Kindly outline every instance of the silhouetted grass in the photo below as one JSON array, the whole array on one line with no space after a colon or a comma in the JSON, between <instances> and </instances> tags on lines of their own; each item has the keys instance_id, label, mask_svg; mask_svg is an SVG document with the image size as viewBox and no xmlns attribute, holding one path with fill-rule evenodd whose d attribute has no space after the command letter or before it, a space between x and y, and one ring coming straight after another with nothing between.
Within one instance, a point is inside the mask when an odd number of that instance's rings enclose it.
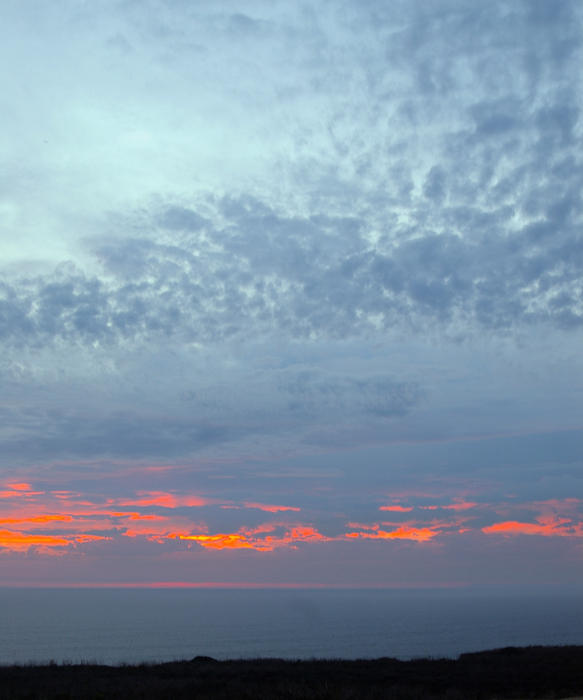
<instances>
[{"instance_id":1,"label":"silhouetted grass","mask_svg":"<svg viewBox=\"0 0 583 700\"><path fill-rule=\"evenodd\" d=\"M329 660L291 661L268 659L218 661L207 657L196 657L190 661L155 664L108 666L89 663L33 666L0 666L0 698L7 700L107 700L111 698L136 699L181 699L301 700L420 700L478 700L496 698L562 698L583 693L583 646L534 647L510 648L461 655L459 659L421 659L404 661L388 658L372 660Z\"/></svg>"}]
</instances>

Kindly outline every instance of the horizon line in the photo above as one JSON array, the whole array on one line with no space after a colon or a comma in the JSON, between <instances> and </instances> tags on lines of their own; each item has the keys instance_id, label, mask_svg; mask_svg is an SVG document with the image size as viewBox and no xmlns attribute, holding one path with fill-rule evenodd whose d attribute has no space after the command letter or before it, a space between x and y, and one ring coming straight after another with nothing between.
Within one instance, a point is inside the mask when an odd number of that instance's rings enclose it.
<instances>
[{"instance_id":1,"label":"horizon line","mask_svg":"<svg viewBox=\"0 0 583 700\"><path fill-rule=\"evenodd\" d=\"M56 583L28 582L0 583L0 588L26 588L35 589L58 588L67 589L78 588L87 589L94 588L98 589L103 588L146 589L157 588L161 589L176 588L208 589L327 589L351 590L364 589L392 590L464 588L471 584L464 582L438 583L426 584L422 583L406 584L369 583L365 584L355 583L325 583L303 582L200 582L178 581L156 581L152 582L64 582Z\"/></svg>"}]
</instances>

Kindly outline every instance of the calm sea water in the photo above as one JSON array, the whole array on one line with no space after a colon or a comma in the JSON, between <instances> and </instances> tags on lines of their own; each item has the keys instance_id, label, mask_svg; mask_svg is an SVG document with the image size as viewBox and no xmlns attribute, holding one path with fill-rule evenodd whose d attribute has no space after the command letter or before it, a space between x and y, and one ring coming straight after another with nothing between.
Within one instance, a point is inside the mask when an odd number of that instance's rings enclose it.
<instances>
[{"instance_id":1,"label":"calm sea water","mask_svg":"<svg viewBox=\"0 0 583 700\"><path fill-rule=\"evenodd\" d=\"M583 644L583 594L512 594L448 591L308 590L100 589L0 589L0 664L50 661L94 661L113 664L125 662L164 661L209 655L219 659L263 657L298 658L358 658L388 656L404 659L421 656L452 657L462 652L511 645L548 644Z\"/></svg>"}]
</instances>

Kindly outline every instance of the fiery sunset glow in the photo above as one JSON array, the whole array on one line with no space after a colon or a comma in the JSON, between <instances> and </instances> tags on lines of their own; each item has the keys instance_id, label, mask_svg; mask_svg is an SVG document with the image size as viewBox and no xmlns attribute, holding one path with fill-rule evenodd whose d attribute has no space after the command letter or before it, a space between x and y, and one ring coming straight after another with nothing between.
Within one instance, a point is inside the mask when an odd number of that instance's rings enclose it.
<instances>
[{"instance_id":1,"label":"fiery sunset glow","mask_svg":"<svg viewBox=\"0 0 583 700\"><path fill-rule=\"evenodd\" d=\"M530 522L502 519L498 514L512 507L509 503L487 504L459 500L452 504L377 506L378 510L402 517L402 521L364 523L341 519L331 532L323 532L310 523L298 521L296 516L303 509L295 506L278 506L249 502L223 504L216 493L210 497L186 494L177 495L166 491L139 491L135 495L116 498L50 489L35 489L30 483L5 483L4 494L13 493L13 498L4 497L0 511L0 554L25 553L37 557L89 554L98 542L104 555L109 547L114 553L124 539L139 540L161 546L171 552L198 549L216 551L250 550L267 555L277 550L326 547L332 543L344 543L358 548L358 541L373 540L385 542L390 551L391 542L408 542L417 546L472 534L583 538L583 510L581 501L574 498L512 505L519 511L537 509L541 512ZM232 531L218 531L211 525L225 505L235 511L241 521ZM250 509L272 519L250 526L245 524L245 515ZM439 510L465 513L454 519L436 519L434 513ZM496 521L488 525L480 525L485 518ZM123 506L131 506L132 510L117 510Z\"/></svg>"}]
</instances>

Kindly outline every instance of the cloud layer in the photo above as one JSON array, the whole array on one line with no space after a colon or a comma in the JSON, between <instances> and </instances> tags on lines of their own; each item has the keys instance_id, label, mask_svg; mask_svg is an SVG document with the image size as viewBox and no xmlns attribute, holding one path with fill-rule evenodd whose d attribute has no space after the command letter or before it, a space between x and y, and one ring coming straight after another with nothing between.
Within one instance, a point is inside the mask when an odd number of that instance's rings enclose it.
<instances>
[{"instance_id":1,"label":"cloud layer","mask_svg":"<svg viewBox=\"0 0 583 700\"><path fill-rule=\"evenodd\" d=\"M160 561L171 561L170 573L188 580L189 557L199 558L209 580L248 580L247 572L302 581L325 551L331 575L342 577L342 561L353 561L368 584L390 575L378 560L393 557L411 579L464 579L464 559L472 549L485 555L475 574L503 581L511 549L520 565L507 572L509 582L551 556L557 581L577 576L580 544L583 295L581 62L583 12L578 2L439 0L435 2L217 2L209 4L123 1L41 7L26 0L2 8L0 59L13 68L3 79L0 142L3 166L0 178L0 475L2 483L2 556L15 557L23 580L58 551L72 580L82 581L79 552L112 577L120 551L128 561L124 580L147 580Z\"/></svg>"}]
</instances>

